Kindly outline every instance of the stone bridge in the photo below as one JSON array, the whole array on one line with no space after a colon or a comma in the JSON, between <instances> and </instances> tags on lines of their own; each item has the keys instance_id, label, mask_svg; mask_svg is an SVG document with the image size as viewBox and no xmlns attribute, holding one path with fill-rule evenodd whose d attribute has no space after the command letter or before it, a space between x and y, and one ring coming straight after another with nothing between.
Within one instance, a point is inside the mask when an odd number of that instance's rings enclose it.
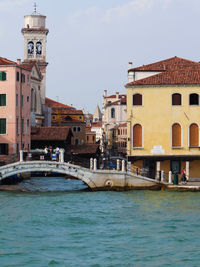
<instances>
[{"instance_id":1,"label":"stone bridge","mask_svg":"<svg viewBox=\"0 0 200 267\"><path fill-rule=\"evenodd\" d=\"M161 188L161 184L157 181L131 173L131 172L111 170L92 170L68 163L63 162L45 161L21 161L16 163L7 165L0 167L0 181L8 177L18 174L28 173L35 172L40 172L57 173L72 176L83 181L91 190L120 190L143 189L151 189L158 190Z\"/></svg>"}]
</instances>

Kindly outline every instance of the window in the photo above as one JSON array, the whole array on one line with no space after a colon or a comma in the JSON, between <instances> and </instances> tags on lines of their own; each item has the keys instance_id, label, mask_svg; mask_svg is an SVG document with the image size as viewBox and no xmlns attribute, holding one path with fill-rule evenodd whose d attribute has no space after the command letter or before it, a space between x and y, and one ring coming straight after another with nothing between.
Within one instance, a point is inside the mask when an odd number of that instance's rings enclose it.
<instances>
[{"instance_id":1,"label":"window","mask_svg":"<svg viewBox=\"0 0 200 267\"><path fill-rule=\"evenodd\" d=\"M24 134L24 119L22 119L21 122L21 133Z\"/></svg>"},{"instance_id":2,"label":"window","mask_svg":"<svg viewBox=\"0 0 200 267\"><path fill-rule=\"evenodd\" d=\"M133 97L133 105L138 105L136 106L141 105L142 105L142 95L140 94L134 94Z\"/></svg>"},{"instance_id":3,"label":"window","mask_svg":"<svg viewBox=\"0 0 200 267\"><path fill-rule=\"evenodd\" d=\"M95 136L93 136L93 143L95 140Z\"/></svg>"},{"instance_id":4,"label":"window","mask_svg":"<svg viewBox=\"0 0 200 267\"><path fill-rule=\"evenodd\" d=\"M75 139L75 145L78 145L79 144L79 140L77 139Z\"/></svg>"},{"instance_id":5,"label":"window","mask_svg":"<svg viewBox=\"0 0 200 267\"><path fill-rule=\"evenodd\" d=\"M8 155L8 145L9 144L4 143L0 144L0 155Z\"/></svg>"},{"instance_id":6,"label":"window","mask_svg":"<svg viewBox=\"0 0 200 267\"><path fill-rule=\"evenodd\" d=\"M0 134L6 134L6 119L5 118L1 118L0 121Z\"/></svg>"},{"instance_id":7,"label":"window","mask_svg":"<svg viewBox=\"0 0 200 267\"><path fill-rule=\"evenodd\" d=\"M36 55L41 55L42 53L42 43L41 42L37 42L36 45Z\"/></svg>"},{"instance_id":8,"label":"window","mask_svg":"<svg viewBox=\"0 0 200 267\"><path fill-rule=\"evenodd\" d=\"M28 130L29 126L30 122L29 124L29 119L27 119L27 132Z\"/></svg>"},{"instance_id":9,"label":"window","mask_svg":"<svg viewBox=\"0 0 200 267\"><path fill-rule=\"evenodd\" d=\"M77 131L80 132L81 130L80 126L79 128L78 126Z\"/></svg>"},{"instance_id":10,"label":"window","mask_svg":"<svg viewBox=\"0 0 200 267\"><path fill-rule=\"evenodd\" d=\"M16 133L19 134L19 120L20 119L16 118Z\"/></svg>"},{"instance_id":11,"label":"window","mask_svg":"<svg viewBox=\"0 0 200 267\"><path fill-rule=\"evenodd\" d=\"M56 118L55 114L54 116L53 114L52 119L55 120Z\"/></svg>"},{"instance_id":12,"label":"window","mask_svg":"<svg viewBox=\"0 0 200 267\"><path fill-rule=\"evenodd\" d=\"M87 136L87 143L89 140L89 136Z\"/></svg>"},{"instance_id":13,"label":"window","mask_svg":"<svg viewBox=\"0 0 200 267\"><path fill-rule=\"evenodd\" d=\"M199 105L199 95L195 93L194 94L190 94L189 97L189 104L192 105Z\"/></svg>"},{"instance_id":14,"label":"window","mask_svg":"<svg viewBox=\"0 0 200 267\"><path fill-rule=\"evenodd\" d=\"M16 151L18 155L19 153L19 143L17 143L17 147L16 150L18 151Z\"/></svg>"},{"instance_id":15,"label":"window","mask_svg":"<svg viewBox=\"0 0 200 267\"><path fill-rule=\"evenodd\" d=\"M181 147L181 128L180 124L176 123L174 125L173 123L172 130L172 147Z\"/></svg>"},{"instance_id":16,"label":"window","mask_svg":"<svg viewBox=\"0 0 200 267\"><path fill-rule=\"evenodd\" d=\"M111 118L115 118L115 109L113 108L111 108Z\"/></svg>"},{"instance_id":17,"label":"window","mask_svg":"<svg viewBox=\"0 0 200 267\"><path fill-rule=\"evenodd\" d=\"M6 72L0 72L0 81L5 81L6 79Z\"/></svg>"},{"instance_id":18,"label":"window","mask_svg":"<svg viewBox=\"0 0 200 267\"><path fill-rule=\"evenodd\" d=\"M27 102L29 102L29 96L27 96Z\"/></svg>"},{"instance_id":19,"label":"window","mask_svg":"<svg viewBox=\"0 0 200 267\"><path fill-rule=\"evenodd\" d=\"M190 125L189 132L189 146L192 147L198 147L199 145L199 128L197 124L194 123Z\"/></svg>"},{"instance_id":20,"label":"window","mask_svg":"<svg viewBox=\"0 0 200 267\"><path fill-rule=\"evenodd\" d=\"M21 105L23 108L24 104L24 99L22 94L21 96Z\"/></svg>"},{"instance_id":21,"label":"window","mask_svg":"<svg viewBox=\"0 0 200 267\"><path fill-rule=\"evenodd\" d=\"M118 135L120 135L120 129L118 129Z\"/></svg>"},{"instance_id":22,"label":"window","mask_svg":"<svg viewBox=\"0 0 200 267\"><path fill-rule=\"evenodd\" d=\"M33 42L29 42L28 45L28 53L29 57L31 55L33 55L34 51L34 43Z\"/></svg>"},{"instance_id":23,"label":"window","mask_svg":"<svg viewBox=\"0 0 200 267\"><path fill-rule=\"evenodd\" d=\"M18 94L16 94L16 106L18 106Z\"/></svg>"},{"instance_id":24,"label":"window","mask_svg":"<svg viewBox=\"0 0 200 267\"><path fill-rule=\"evenodd\" d=\"M16 75L16 80L19 81L19 72L17 72Z\"/></svg>"},{"instance_id":25,"label":"window","mask_svg":"<svg viewBox=\"0 0 200 267\"><path fill-rule=\"evenodd\" d=\"M73 127L73 132L76 132L76 127Z\"/></svg>"},{"instance_id":26,"label":"window","mask_svg":"<svg viewBox=\"0 0 200 267\"><path fill-rule=\"evenodd\" d=\"M174 93L172 96L172 105L181 105L182 104L181 101L182 103L181 94L177 93Z\"/></svg>"},{"instance_id":27,"label":"window","mask_svg":"<svg viewBox=\"0 0 200 267\"><path fill-rule=\"evenodd\" d=\"M137 147L136 148L142 147L142 126L139 124L135 124L133 127L133 147Z\"/></svg>"},{"instance_id":28,"label":"window","mask_svg":"<svg viewBox=\"0 0 200 267\"><path fill-rule=\"evenodd\" d=\"M0 94L0 106L6 106L6 94Z\"/></svg>"},{"instance_id":29,"label":"window","mask_svg":"<svg viewBox=\"0 0 200 267\"><path fill-rule=\"evenodd\" d=\"M29 75L27 75L27 84L29 84Z\"/></svg>"},{"instance_id":30,"label":"window","mask_svg":"<svg viewBox=\"0 0 200 267\"><path fill-rule=\"evenodd\" d=\"M24 83L25 83L25 75L23 74L21 74L21 82Z\"/></svg>"},{"instance_id":31,"label":"window","mask_svg":"<svg viewBox=\"0 0 200 267\"><path fill-rule=\"evenodd\" d=\"M82 118L82 116L79 116L80 121Z\"/></svg>"}]
</instances>

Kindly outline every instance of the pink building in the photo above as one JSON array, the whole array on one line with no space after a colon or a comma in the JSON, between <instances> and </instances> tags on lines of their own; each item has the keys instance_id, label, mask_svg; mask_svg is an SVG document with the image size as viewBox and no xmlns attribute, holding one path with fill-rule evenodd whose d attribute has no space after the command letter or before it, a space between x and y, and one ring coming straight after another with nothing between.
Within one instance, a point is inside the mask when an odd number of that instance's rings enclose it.
<instances>
[{"instance_id":1,"label":"pink building","mask_svg":"<svg viewBox=\"0 0 200 267\"><path fill-rule=\"evenodd\" d=\"M31 101L30 96L30 87L31 71L30 66L22 65L20 60L17 61L17 63L4 58L0 58L0 165L16 161L18 157L20 149L30 149L30 105Z\"/></svg>"}]
</instances>

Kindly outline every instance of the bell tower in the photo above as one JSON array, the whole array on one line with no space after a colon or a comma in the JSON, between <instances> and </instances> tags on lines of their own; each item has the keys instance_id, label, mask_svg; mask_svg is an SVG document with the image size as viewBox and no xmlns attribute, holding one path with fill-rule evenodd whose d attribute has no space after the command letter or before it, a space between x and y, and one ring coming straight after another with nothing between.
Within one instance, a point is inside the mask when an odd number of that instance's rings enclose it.
<instances>
[{"instance_id":1,"label":"bell tower","mask_svg":"<svg viewBox=\"0 0 200 267\"><path fill-rule=\"evenodd\" d=\"M46 50L47 36L49 32L49 31L46 27L46 16L44 16L38 13L36 3L34 5L34 12L30 15L28 15L24 16L24 20L25 24L21 31L24 37L24 63L28 63L37 62L38 65L43 76L42 86L41 91L41 96L43 104L45 103L46 87L46 68L48 64L46 60Z\"/></svg>"}]
</instances>

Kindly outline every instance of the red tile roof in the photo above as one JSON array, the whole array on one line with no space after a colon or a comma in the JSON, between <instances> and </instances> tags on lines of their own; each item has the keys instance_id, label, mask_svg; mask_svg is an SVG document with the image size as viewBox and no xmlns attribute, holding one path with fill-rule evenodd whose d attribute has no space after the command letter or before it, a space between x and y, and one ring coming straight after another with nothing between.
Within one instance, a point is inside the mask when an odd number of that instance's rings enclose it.
<instances>
[{"instance_id":1,"label":"red tile roof","mask_svg":"<svg viewBox=\"0 0 200 267\"><path fill-rule=\"evenodd\" d=\"M17 63L13 61L9 60L6 58L0 57L0 65L16 65Z\"/></svg>"},{"instance_id":2,"label":"red tile roof","mask_svg":"<svg viewBox=\"0 0 200 267\"><path fill-rule=\"evenodd\" d=\"M184 69L188 67L192 67L194 69L199 69L200 67L200 63L181 58L175 56L171 58L157 62L151 64L145 65L138 67L130 69L128 70L131 71L160 71L173 70Z\"/></svg>"},{"instance_id":3,"label":"red tile roof","mask_svg":"<svg viewBox=\"0 0 200 267\"><path fill-rule=\"evenodd\" d=\"M102 121L97 121L99 122L92 122L92 127L102 127Z\"/></svg>"},{"instance_id":4,"label":"red tile roof","mask_svg":"<svg viewBox=\"0 0 200 267\"><path fill-rule=\"evenodd\" d=\"M200 85L200 69L186 68L187 69L183 69L172 71L174 70L169 70L159 74L155 75L139 80L132 82L127 84L127 86L140 85L185 85Z\"/></svg>"},{"instance_id":5,"label":"red tile roof","mask_svg":"<svg viewBox=\"0 0 200 267\"><path fill-rule=\"evenodd\" d=\"M59 113L59 115L78 115L82 116L83 115L83 111L81 110L72 109L71 111L71 109L63 108L53 108L52 113L52 115L55 115Z\"/></svg>"},{"instance_id":6,"label":"red tile roof","mask_svg":"<svg viewBox=\"0 0 200 267\"><path fill-rule=\"evenodd\" d=\"M118 96L114 95L112 95L104 97L105 99L108 98L116 98ZM121 94L120 96L119 94L119 99L124 98L126 98L126 95L125 94Z\"/></svg>"},{"instance_id":7,"label":"red tile roof","mask_svg":"<svg viewBox=\"0 0 200 267\"><path fill-rule=\"evenodd\" d=\"M75 108L71 106L66 105L59 102L58 102L46 97L45 100L45 105L52 108L65 108L73 110L75 110Z\"/></svg>"},{"instance_id":8,"label":"red tile roof","mask_svg":"<svg viewBox=\"0 0 200 267\"><path fill-rule=\"evenodd\" d=\"M59 127L54 126L50 127L35 127L31 128L31 140L63 140L63 141L67 139L67 137L69 134L70 132L72 135L71 128L69 127Z\"/></svg>"}]
</instances>

